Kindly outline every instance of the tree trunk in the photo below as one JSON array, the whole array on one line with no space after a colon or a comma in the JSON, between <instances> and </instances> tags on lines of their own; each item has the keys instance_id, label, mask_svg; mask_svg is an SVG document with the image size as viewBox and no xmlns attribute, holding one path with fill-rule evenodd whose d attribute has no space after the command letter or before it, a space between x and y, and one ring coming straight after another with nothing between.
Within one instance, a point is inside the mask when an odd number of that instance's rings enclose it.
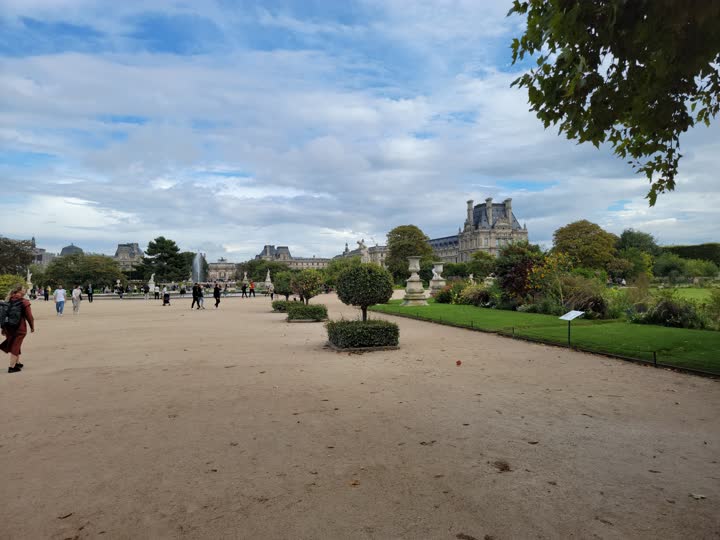
<instances>
[{"instance_id":1,"label":"tree trunk","mask_svg":"<svg viewBox=\"0 0 720 540\"><path fill-rule=\"evenodd\" d=\"M367 306L361 306L362 314L362 319L363 321L367 321Z\"/></svg>"}]
</instances>

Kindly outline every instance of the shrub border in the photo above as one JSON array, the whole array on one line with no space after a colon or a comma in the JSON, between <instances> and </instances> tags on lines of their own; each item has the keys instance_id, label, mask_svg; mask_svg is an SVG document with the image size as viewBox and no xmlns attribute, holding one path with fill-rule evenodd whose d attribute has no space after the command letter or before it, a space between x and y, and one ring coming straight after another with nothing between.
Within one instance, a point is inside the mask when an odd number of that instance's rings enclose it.
<instances>
[{"instance_id":1,"label":"shrub border","mask_svg":"<svg viewBox=\"0 0 720 540\"><path fill-rule=\"evenodd\" d=\"M340 347L334 344L327 340L326 344L326 348L329 348L337 352L368 352L383 351L396 350L400 349L400 346L389 346L367 347L356 347L354 348L350 347L346 348Z\"/></svg>"},{"instance_id":2,"label":"shrub border","mask_svg":"<svg viewBox=\"0 0 720 540\"><path fill-rule=\"evenodd\" d=\"M606 352L593 350L575 346L568 347L559 343L531 337L516 335L513 333L501 331L484 329L457 324L446 321L441 321L414 315L407 313L394 313L372 310L383 315L394 316L411 319L463 329L478 332L492 334L511 339L517 339L532 343L536 343L563 349L569 349L585 353L628 361L642 365L651 366L694 375L720 380L720 374L692 368L683 367L624 356Z\"/></svg>"},{"instance_id":3,"label":"shrub border","mask_svg":"<svg viewBox=\"0 0 720 540\"><path fill-rule=\"evenodd\" d=\"M328 318L322 319L291 319L287 318L286 317L285 322L292 323L310 323L325 322L329 320Z\"/></svg>"}]
</instances>

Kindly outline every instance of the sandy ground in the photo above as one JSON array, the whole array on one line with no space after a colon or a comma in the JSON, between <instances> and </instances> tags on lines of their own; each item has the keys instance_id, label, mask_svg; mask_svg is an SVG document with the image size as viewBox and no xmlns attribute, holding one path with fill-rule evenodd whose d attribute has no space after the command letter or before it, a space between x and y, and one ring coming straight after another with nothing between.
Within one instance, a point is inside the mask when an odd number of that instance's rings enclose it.
<instances>
[{"instance_id":1,"label":"sandy ground","mask_svg":"<svg viewBox=\"0 0 720 540\"><path fill-rule=\"evenodd\" d=\"M720 538L720 382L483 334L397 318L402 333L400 350L360 355L326 351L322 324L289 324L269 310L269 299L224 299L220 310L190 311L188 300L163 309L158 301L84 301L80 316L55 317L51 303L34 302L38 331L26 340L24 372L0 375L0 444L3 460L0 472L0 537L19 539L57 538L439 539L584 538ZM356 315L330 295L313 300L329 304L332 317Z\"/></svg>"}]
</instances>

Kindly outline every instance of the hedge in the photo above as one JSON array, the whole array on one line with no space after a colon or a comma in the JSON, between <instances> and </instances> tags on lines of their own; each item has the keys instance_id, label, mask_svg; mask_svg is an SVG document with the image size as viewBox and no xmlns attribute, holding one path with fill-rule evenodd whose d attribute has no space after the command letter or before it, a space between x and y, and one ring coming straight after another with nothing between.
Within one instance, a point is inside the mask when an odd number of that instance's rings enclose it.
<instances>
[{"instance_id":1,"label":"hedge","mask_svg":"<svg viewBox=\"0 0 720 540\"><path fill-rule=\"evenodd\" d=\"M291 302L284 300L277 300L273 301L271 305L272 305L273 311L282 312L287 312L287 305Z\"/></svg>"},{"instance_id":2,"label":"hedge","mask_svg":"<svg viewBox=\"0 0 720 540\"><path fill-rule=\"evenodd\" d=\"M397 324L383 320L374 319L366 321L357 320L351 321L344 320L327 322L326 326L330 343L340 348L355 348L376 347L397 346L399 341L399 328Z\"/></svg>"},{"instance_id":3,"label":"hedge","mask_svg":"<svg viewBox=\"0 0 720 540\"><path fill-rule=\"evenodd\" d=\"M705 244L681 246L663 246L663 251L673 253L685 259L698 259L711 261L720 266L720 243L705 243Z\"/></svg>"},{"instance_id":4,"label":"hedge","mask_svg":"<svg viewBox=\"0 0 720 540\"><path fill-rule=\"evenodd\" d=\"M288 320L310 320L321 321L328 318L328 314L326 306L321 304L305 304L298 302L290 302L286 305L288 316Z\"/></svg>"}]
</instances>

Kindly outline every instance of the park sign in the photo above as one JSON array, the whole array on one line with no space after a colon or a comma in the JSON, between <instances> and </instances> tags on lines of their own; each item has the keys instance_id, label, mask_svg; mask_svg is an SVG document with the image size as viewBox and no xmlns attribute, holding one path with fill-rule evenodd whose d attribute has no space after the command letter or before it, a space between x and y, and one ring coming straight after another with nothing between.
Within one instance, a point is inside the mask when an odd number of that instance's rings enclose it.
<instances>
[{"instance_id":1,"label":"park sign","mask_svg":"<svg viewBox=\"0 0 720 540\"><path fill-rule=\"evenodd\" d=\"M564 320L568 322L568 347L572 346L571 345L571 321L584 315L586 312L572 310L558 318L561 320Z\"/></svg>"}]
</instances>

